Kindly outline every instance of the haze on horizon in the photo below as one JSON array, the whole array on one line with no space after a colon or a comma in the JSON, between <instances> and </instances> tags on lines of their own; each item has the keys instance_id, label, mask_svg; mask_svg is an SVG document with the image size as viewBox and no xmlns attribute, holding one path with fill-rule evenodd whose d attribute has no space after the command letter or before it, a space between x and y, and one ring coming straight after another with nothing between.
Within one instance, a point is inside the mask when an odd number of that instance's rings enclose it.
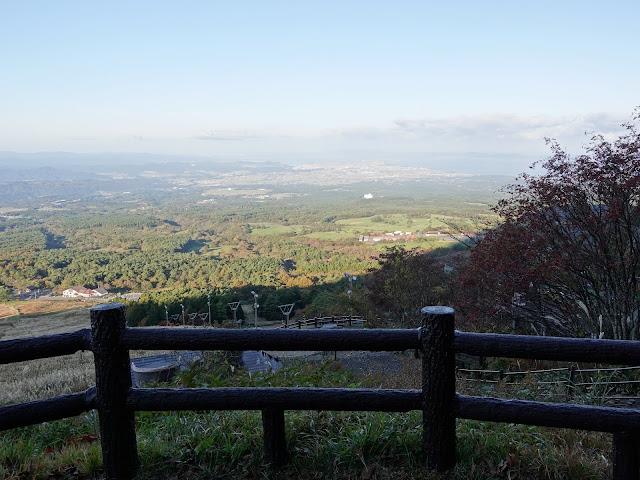
<instances>
[{"instance_id":1,"label":"haze on horizon","mask_svg":"<svg viewBox=\"0 0 640 480\"><path fill-rule=\"evenodd\" d=\"M0 118L0 151L21 152L61 151L83 153L119 152L293 161L380 161L418 165L428 168L482 170L492 173L516 173L549 153L543 138L554 137L572 153L579 153L586 131L616 136L640 101L637 84L640 75L639 30L640 2L615 0L606 4L580 1L523 3L502 1L422 2L330 1L312 5L295 2L115 1L102 4L41 0L0 3L0 31L2 111Z\"/></svg>"}]
</instances>

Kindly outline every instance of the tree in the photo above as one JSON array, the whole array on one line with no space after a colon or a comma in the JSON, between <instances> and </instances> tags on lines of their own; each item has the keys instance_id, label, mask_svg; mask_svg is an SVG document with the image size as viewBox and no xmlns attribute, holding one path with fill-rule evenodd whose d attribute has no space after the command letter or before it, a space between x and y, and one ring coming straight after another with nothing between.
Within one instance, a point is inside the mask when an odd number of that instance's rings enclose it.
<instances>
[{"instance_id":1,"label":"tree","mask_svg":"<svg viewBox=\"0 0 640 480\"><path fill-rule=\"evenodd\" d=\"M7 287L1 284L0 285L0 302L7 302L12 300L13 298L11 294L11 290Z\"/></svg>"},{"instance_id":2,"label":"tree","mask_svg":"<svg viewBox=\"0 0 640 480\"><path fill-rule=\"evenodd\" d=\"M539 175L521 174L519 182L506 188L507 196L493 208L502 218L501 226L491 231L472 251L470 258L460 275L459 308L472 316L514 317L524 319L535 331L570 336L602 336L615 339L640 339L638 278L640 273L640 136L633 123L623 125L625 133L611 143L601 135L594 135L582 155L572 158L553 140L548 140L553 155L541 164L545 172ZM634 117L636 123L640 118L639 109Z\"/></svg>"},{"instance_id":3,"label":"tree","mask_svg":"<svg viewBox=\"0 0 640 480\"><path fill-rule=\"evenodd\" d=\"M421 317L420 312L422 307L430 305L438 305L444 300L445 290L444 264L432 254L416 248L407 251L403 245L394 245L379 256L380 269L372 269L368 283L370 303L380 316L387 316L395 323L402 326L419 326Z\"/></svg>"}]
</instances>

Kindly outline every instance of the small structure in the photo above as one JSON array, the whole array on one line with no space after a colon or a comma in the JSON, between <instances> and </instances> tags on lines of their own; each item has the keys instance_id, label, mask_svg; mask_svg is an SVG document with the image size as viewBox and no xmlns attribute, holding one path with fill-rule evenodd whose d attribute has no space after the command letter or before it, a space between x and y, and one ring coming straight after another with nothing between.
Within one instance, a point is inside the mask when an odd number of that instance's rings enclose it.
<instances>
[{"instance_id":1,"label":"small structure","mask_svg":"<svg viewBox=\"0 0 640 480\"><path fill-rule=\"evenodd\" d=\"M97 287L96 289L92 289L79 285L77 285L63 291L63 296L70 298L77 298L100 297L108 294L108 291L102 287Z\"/></svg>"},{"instance_id":2,"label":"small structure","mask_svg":"<svg viewBox=\"0 0 640 480\"><path fill-rule=\"evenodd\" d=\"M242 364L247 367L248 372L251 374L258 372L262 373L277 372L282 368L282 362L277 358L263 351L242 351Z\"/></svg>"},{"instance_id":3,"label":"small structure","mask_svg":"<svg viewBox=\"0 0 640 480\"><path fill-rule=\"evenodd\" d=\"M131 359L131 371L132 385L138 389L150 383L163 382L169 382L177 372L188 368L195 363L201 360L202 356L201 352L191 351L184 351L165 354L142 357Z\"/></svg>"}]
</instances>

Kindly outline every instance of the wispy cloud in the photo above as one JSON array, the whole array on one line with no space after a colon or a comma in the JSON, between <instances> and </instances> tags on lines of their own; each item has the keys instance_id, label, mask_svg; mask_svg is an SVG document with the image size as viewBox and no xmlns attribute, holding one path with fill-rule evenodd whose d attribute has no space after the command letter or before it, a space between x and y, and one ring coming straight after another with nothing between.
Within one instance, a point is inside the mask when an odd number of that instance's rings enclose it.
<instances>
[{"instance_id":1,"label":"wispy cloud","mask_svg":"<svg viewBox=\"0 0 640 480\"><path fill-rule=\"evenodd\" d=\"M621 124L629 120L628 116L598 113L588 115L560 116L544 115L530 116L496 113L492 114L448 117L429 117L397 119L386 127L356 127L331 130L325 133L324 139L343 145L367 145L373 149L402 152L466 152L503 153L527 155L541 155L548 151L544 138L555 138L572 153L576 153L589 139L592 133L599 133L608 138L616 138L622 131Z\"/></svg>"},{"instance_id":2,"label":"wispy cloud","mask_svg":"<svg viewBox=\"0 0 640 480\"><path fill-rule=\"evenodd\" d=\"M225 132L210 130L198 134L193 137L198 140L223 141L241 141L258 137L258 135L253 133L245 132L237 132L229 131Z\"/></svg>"},{"instance_id":3,"label":"wispy cloud","mask_svg":"<svg viewBox=\"0 0 640 480\"><path fill-rule=\"evenodd\" d=\"M583 116L562 117L546 116L519 116L507 114L492 114L487 115L441 118L406 119L394 121L394 126L402 133L418 137L440 137L444 136L462 139L472 137L490 139L538 140L546 137L557 138L583 136L585 132L596 132L606 134L616 133L620 131L620 125L626 118L609 114L595 114Z\"/></svg>"}]
</instances>

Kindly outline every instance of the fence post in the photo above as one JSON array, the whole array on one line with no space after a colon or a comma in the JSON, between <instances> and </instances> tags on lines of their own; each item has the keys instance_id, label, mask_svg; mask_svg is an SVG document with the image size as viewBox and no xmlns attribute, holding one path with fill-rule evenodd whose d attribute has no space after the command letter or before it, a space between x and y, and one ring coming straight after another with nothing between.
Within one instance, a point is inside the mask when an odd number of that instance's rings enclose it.
<instances>
[{"instance_id":1,"label":"fence post","mask_svg":"<svg viewBox=\"0 0 640 480\"><path fill-rule=\"evenodd\" d=\"M423 453L427 467L442 472L454 468L456 461L456 445L455 430L456 426L455 407L455 353L453 348L454 336L454 311L451 307L431 306L422 308L421 348L423 353L422 360L422 392L421 405L423 413Z\"/></svg>"},{"instance_id":2,"label":"fence post","mask_svg":"<svg viewBox=\"0 0 640 480\"><path fill-rule=\"evenodd\" d=\"M284 419L284 410L275 408L266 408L262 410L262 417L264 437L264 450L266 463L270 464L272 468L279 468L285 464L286 460L286 439Z\"/></svg>"},{"instance_id":3,"label":"fence post","mask_svg":"<svg viewBox=\"0 0 640 480\"><path fill-rule=\"evenodd\" d=\"M132 478L139 465L136 440L134 412L127 409L126 402L128 391L131 386L131 377L129 351L119 346L125 327L125 305L118 303L98 305L90 309L92 340L96 378L96 406L99 416L103 461L105 477L110 480Z\"/></svg>"},{"instance_id":4,"label":"fence post","mask_svg":"<svg viewBox=\"0 0 640 480\"><path fill-rule=\"evenodd\" d=\"M640 464L638 458L640 451L640 437L638 432L632 432L626 431L624 432L617 432L613 434L613 480L637 480L640 478L639 474Z\"/></svg>"}]
</instances>

